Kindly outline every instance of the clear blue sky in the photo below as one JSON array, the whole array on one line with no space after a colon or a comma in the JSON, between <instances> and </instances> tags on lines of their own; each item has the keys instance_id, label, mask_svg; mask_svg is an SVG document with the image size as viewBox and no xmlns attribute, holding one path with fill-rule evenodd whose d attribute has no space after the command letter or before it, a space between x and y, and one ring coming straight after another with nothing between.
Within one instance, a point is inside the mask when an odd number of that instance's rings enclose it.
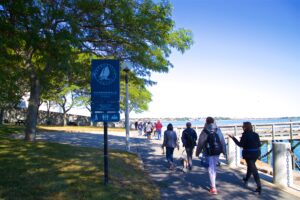
<instances>
[{"instance_id":1,"label":"clear blue sky","mask_svg":"<svg viewBox=\"0 0 300 200\"><path fill-rule=\"evenodd\" d=\"M178 28L182 27L193 30L195 44L183 55L175 51L170 58L175 67L167 74L153 74L152 79L159 83L155 86L149 88L153 95L153 101L150 105L149 111L139 115L131 114L132 117L202 117L209 116L248 117L267 117L300 116L300 95L299 91L300 81L300 1L296 0L170 0L174 8L173 17Z\"/></svg>"}]
</instances>

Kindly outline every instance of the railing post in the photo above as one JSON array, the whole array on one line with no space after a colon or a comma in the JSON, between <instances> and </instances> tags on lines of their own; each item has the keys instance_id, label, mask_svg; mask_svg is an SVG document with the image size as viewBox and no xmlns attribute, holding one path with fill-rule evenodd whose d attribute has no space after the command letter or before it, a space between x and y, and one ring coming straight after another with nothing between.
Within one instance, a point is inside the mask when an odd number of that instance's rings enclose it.
<instances>
[{"instance_id":1,"label":"railing post","mask_svg":"<svg viewBox=\"0 0 300 200\"><path fill-rule=\"evenodd\" d=\"M275 126L276 125L272 124L272 141L276 140L275 139Z\"/></svg>"},{"instance_id":2,"label":"railing post","mask_svg":"<svg viewBox=\"0 0 300 200\"><path fill-rule=\"evenodd\" d=\"M288 150L288 149L292 148L291 147L290 143L286 142L273 142L273 168L274 172L273 177L273 183L278 186L283 187L289 187L293 185L293 179L292 160L291 155Z\"/></svg>"},{"instance_id":3,"label":"railing post","mask_svg":"<svg viewBox=\"0 0 300 200\"><path fill-rule=\"evenodd\" d=\"M178 128L177 129L178 142L181 147L182 146L182 142L181 137L182 137L182 133L184 129L183 127L180 127Z\"/></svg>"},{"instance_id":4,"label":"railing post","mask_svg":"<svg viewBox=\"0 0 300 200\"><path fill-rule=\"evenodd\" d=\"M175 133L176 132L179 146L181 146L181 138L180 127L175 127L177 128L174 128Z\"/></svg>"},{"instance_id":5,"label":"railing post","mask_svg":"<svg viewBox=\"0 0 300 200\"><path fill-rule=\"evenodd\" d=\"M235 148L236 146L236 153L235 151L236 161L236 167L239 167L240 163L240 156L241 158L240 153L240 147L236 145ZM235 131L235 138L238 134L237 131L237 127L236 125L234 129Z\"/></svg>"},{"instance_id":6,"label":"railing post","mask_svg":"<svg viewBox=\"0 0 300 200\"><path fill-rule=\"evenodd\" d=\"M269 141L267 141L267 151L268 153L271 149L271 142ZM271 155L270 153L267 157L267 162L271 167Z\"/></svg>"},{"instance_id":7,"label":"railing post","mask_svg":"<svg viewBox=\"0 0 300 200\"><path fill-rule=\"evenodd\" d=\"M196 132L198 137L200 136L201 131L200 127L197 126L195 129Z\"/></svg>"},{"instance_id":8,"label":"railing post","mask_svg":"<svg viewBox=\"0 0 300 200\"><path fill-rule=\"evenodd\" d=\"M290 139L292 142L293 138L293 127L291 122L290 124Z\"/></svg>"},{"instance_id":9,"label":"railing post","mask_svg":"<svg viewBox=\"0 0 300 200\"><path fill-rule=\"evenodd\" d=\"M227 153L228 163L229 167L231 167L235 168L239 166L240 162L240 148L236 145L232 139L228 137L228 149ZM234 130L234 136L238 135L237 134L237 128L235 125Z\"/></svg>"},{"instance_id":10,"label":"railing post","mask_svg":"<svg viewBox=\"0 0 300 200\"><path fill-rule=\"evenodd\" d=\"M290 137L291 151L294 151L292 150L293 144L293 129L292 122L291 122L289 127L290 129ZM295 169L296 166L295 161L296 160L292 159L292 169Z\"/></svg>"}]
</instances>

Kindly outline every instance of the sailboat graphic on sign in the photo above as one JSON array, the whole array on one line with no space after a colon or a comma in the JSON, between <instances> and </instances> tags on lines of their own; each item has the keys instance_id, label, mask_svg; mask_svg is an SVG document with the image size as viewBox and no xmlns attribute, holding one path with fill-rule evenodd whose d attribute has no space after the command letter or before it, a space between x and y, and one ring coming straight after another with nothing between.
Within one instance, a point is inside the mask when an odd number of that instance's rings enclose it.
<instances>
[{"instance_id":1,"label":"sailboat graphic on sign","mask_svg":"<svg viewBox=\"0 0 300 200\"><path fill-rule=\"evenodd\" d=\"M109 67L104 67L106 68L103 68L99 76L99 79L102 80L108 80L108 76L109 78L110 72Z\"/></svg>"}]
</instances>

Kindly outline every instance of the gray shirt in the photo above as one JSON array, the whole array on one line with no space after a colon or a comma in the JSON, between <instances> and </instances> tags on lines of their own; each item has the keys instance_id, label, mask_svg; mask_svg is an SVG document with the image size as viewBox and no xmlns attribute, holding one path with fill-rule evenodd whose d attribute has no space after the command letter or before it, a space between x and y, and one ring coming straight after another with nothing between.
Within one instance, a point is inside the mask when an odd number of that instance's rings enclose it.
<instances>
[{"instance_id":1,"label":"gray shirt","mask_svg":"<svg viewBox=\"0 0 300 200\"><path fill-rule=\"evenodd\" d=\"M177 147L177 136L175 131L166 130L164 133L164 135L163 146L170 147L174 148Z\"/></svg>"}]
</instances>

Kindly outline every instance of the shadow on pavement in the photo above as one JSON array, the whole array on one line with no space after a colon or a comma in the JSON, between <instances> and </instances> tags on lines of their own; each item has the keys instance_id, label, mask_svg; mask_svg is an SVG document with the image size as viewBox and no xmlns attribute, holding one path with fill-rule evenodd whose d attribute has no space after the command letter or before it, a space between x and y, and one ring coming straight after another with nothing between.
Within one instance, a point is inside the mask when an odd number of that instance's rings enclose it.
<instances>
[{"instance_id":1,"label":"shadow on pavement","mask_svg":"<svg viewBox=\"0 0 300 200\"><path fill-rule=\"evenodd\" d=\"M244 174L230 169L223 165L218 168L216 184L217 182L218 195L210 195L209 190L210 183L207 171L207 168L201 166L201 162L198 158L194 158L193 165L193 170L187 173L183 172L178 159L178 155L180 151L175 150L175 155L177 153L176 170L172 171L167 169L166 162L164 155L159 151L161 145L152 143L150 146L139 147L140 153L147 171L154 181L160 186L162 199L173 200L213 199L266 199L270 200L285 199L299 199L299 198L282 191L267 186L263 186L263 190L261 196L253 191L257 188L252 177L248 187L244 187L242 180Z\"/></svg>"},{"instance_id":2,"label":"shadow on pavement","mask_svg":"<svg viewBox=\"0 0 300 200\"><path fill-rule=\"evenodd\" d=\"M145 170L147 171L154 181L161 188L161 198L168 200L219 199L269 199L267 200L287 199L291 200L299 198L282 191L267 186L263 186L263 190L261 195L254 193L256 187L252 177L248 187L244 187L241 179L245 175L224 166L218 168L217 177L217 188L219 194L213 196L209 194L209 179L206 167L202 167L198 158L194 158L193 164L194 166L192 171L185 173L181 170L181 167L178 161L178 156L179 152L177 150L177 165L176 170L170 171L166 166L165 154L163 156L159 144L151 142L143 138L131 138L131 151L139 153L143 161ZM103 134L78 133L47 132L37 134L37 140L46 140L51 142L55 142L79 146L98 147L103 147ZM125 150L125 137L123 136L109 135L109 149L114 149Z\"/></svg>"},{"instance_id":3,"label":"shadow on pavement","mask_svg":"<svg viewBox=\"0 0 300 200\"><path fill-rule=\"evenodd\" d=\"M56 132L42 132L38 134L37 135L36 140L55 142L64 144L68 144L77 146L96 147L103 147L104 143L103 136L103 134L80 133L76 133ZM111 149L125 150L125 139L123 136L109 135L108 133L108 148ZM141 138L131 138L130 141L133 145L131 145L133 153L137 151L137 145L134 145L146 142L147 142L145 139Z\"/></svg>"}]
</instances>

